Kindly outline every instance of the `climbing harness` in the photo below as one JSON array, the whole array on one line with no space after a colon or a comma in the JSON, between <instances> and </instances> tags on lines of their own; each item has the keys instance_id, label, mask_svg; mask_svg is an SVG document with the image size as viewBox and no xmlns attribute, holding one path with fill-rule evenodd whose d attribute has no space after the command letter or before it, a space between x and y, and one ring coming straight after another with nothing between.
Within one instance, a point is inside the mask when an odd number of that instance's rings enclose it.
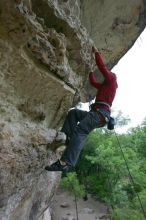
<instances>
[{"instance_id":1,"label":"climbing harness","mask_svg":"<svg viewBox=\"0 0 146 220\"><path fill-rule=\"evenodd\" d=\"M95 101L95 103L107 106L109 109L110 111L111 108L109 104L105 102L99 101Z\"/></svg>"},{"instance_id":2,"label":"climbing harness","mask_svg":"<svg viewBox=\"0 0 146 220\"><path fill-rule=\"evenodd\" d=\"M106 116L106 114L103 109L97 108L95 108L97 107L93 105L95 104L96 106L96 103L93 103L91 106L91 110L99 112L105 119L107 125L107 129L109 130L113 130L115 125L115 119L114 118L110 116ZM106 105L108 105L107 102Z\"/></svg>"}]
</instances>

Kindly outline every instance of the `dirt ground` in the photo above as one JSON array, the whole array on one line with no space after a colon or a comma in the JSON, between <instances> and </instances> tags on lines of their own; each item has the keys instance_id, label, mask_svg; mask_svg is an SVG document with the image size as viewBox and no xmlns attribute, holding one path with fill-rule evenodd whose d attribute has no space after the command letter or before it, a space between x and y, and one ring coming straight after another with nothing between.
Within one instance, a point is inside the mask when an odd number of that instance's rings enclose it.
<instances>
[{"instance_id":1,"label":"dirt ground","mask_svg":"<svg viewBox=\"0 0 146 220\"><path fill-rule=\"evenodd\" d=\"M93 198L90 196L92 195L88 195L88 200L84 201L83 199L79 199L77 203L78 209L78 214L79 220L103 220L108 219L106 216L107 212L107 208L104 204L99 202ZM59 189L56 194L55 199L54 209L55 211L55 215L53 219L54 220L75 220L77 219L76 214L75 204L74 197L69 194L69 193ZM61 205L65 205L69 207L61 207ZM88 211L90 212L94 212L92 213L84 213Z\"/></svg>"}]
</instances>

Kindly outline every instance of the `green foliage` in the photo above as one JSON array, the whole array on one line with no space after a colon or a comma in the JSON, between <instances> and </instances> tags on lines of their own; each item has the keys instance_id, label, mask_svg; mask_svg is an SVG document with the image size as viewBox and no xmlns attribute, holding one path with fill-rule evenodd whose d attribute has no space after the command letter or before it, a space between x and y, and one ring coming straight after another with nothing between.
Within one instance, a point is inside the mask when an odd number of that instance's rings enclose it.
<instances>
[{"instance_id":1,"label":"green foliage","mask_svg":"<svg viewBox=\"0 0 146 220\"><path fill-rule=\"evenodd\" d=\"M75 172L71 172L69 173L64 177L62 178L61 183L61 187L65 188L67 190L72 194L76 196L78 198L83 197L85 194L84 186L80 184L78 178L77 179L77 174Z\"/></svg>"},{"instance_id":2,"label":"green foliage","mask_svg":"<svg viewBox=\"0 0 146 220\"><path fill-rule=\"evenodd\" d=\"M124 208L122 209L117 208L113 210L112 213L112 220L145 220L145 218L141 212L139 211L127 208Z\"/></svg>"},{"instance_id":3,"label":"green foliage","mask_svg":"<svg viewBox=\"0 0 146 220\"><path fill-rule=\"evenodd\" d=\"M146 190L145 189L139 193L139 197L141 198L141 201L143 205L144 210L146 210ZM136 208L140 210L140 206L139 202L137 198L134 198L134 200Z\"/></svg>"},{"instance_id":4,"label":"green foliage","mask_svg":"<svg viewBox=\"0 0 146 220\"><path fill-rule=\"evenodd\" d=\"M138 193L142 201L143 206L146 213L146 123L143 123L142 126L129 130L127 134L118 135L119 140L127 162L129 167L129 169L134 181L134 186L132 186L127 168L126 166L114 133L108 131L103 129L102 130L98 129L93 131L88 137L85 144L78 163L76 167L76 170L80 183L84 184L86 191L94 194L99 199L106 202L110 206L114 207L111 213L112 219L117 220L142 220L144 219L142 211L137 198L137 193Z\"/></svg>"}]
</instances>

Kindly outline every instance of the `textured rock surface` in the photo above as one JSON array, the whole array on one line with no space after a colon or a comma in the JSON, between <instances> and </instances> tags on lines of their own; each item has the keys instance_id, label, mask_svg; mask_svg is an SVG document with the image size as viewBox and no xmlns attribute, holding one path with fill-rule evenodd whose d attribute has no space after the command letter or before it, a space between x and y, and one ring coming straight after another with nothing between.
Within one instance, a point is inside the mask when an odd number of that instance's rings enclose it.
<instances>
[{"instance_id":1,"label":"textured rock surface","mask_svg":"<svg viewBox=\"0 0 146 220\"><path fill-rule=\"evenodd\" d=\"M14 219L24 220L43 219L44 211L49 212L47 208L51 206L52 197L59 181L60 174L49 174L44 171L44 166L49 162L55 160L56 156L53 152L51 146L56 134L56 130L61 124L66 114L69 107L79 99L79 94L84 101L86 96L93 92L89 88L87 77L90 63L90 52L92 40L94 41L104 56L107 64L111 67L115 64L124 53L129 49L145 26L146 20L146 1L138 0L125 1L101 0L96 1L48 0L1 0L0 5L0 114L0 183L0 219L5 220Z\"/></svg>"}]
</instances>

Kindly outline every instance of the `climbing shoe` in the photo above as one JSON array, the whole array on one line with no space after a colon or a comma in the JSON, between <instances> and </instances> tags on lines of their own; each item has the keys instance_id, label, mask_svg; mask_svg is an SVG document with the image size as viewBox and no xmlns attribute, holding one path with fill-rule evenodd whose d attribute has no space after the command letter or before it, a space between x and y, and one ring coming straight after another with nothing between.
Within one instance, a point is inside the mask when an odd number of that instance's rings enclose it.
<instances>
[{"instance_id":1,"label":"climbing shoe","mask_svg":"<svg viewBox=\"0 0 146 220\"><path fill-rule=\"evenodd\" d=\"M72 167L71 166L67 164L63 165L60 163L60 160L57 160L57 161L49 166L47 166L46 165L45 170L50 171L61 171L65 172L70 171L68 170Z\"/></svg>"}]
</instances>

